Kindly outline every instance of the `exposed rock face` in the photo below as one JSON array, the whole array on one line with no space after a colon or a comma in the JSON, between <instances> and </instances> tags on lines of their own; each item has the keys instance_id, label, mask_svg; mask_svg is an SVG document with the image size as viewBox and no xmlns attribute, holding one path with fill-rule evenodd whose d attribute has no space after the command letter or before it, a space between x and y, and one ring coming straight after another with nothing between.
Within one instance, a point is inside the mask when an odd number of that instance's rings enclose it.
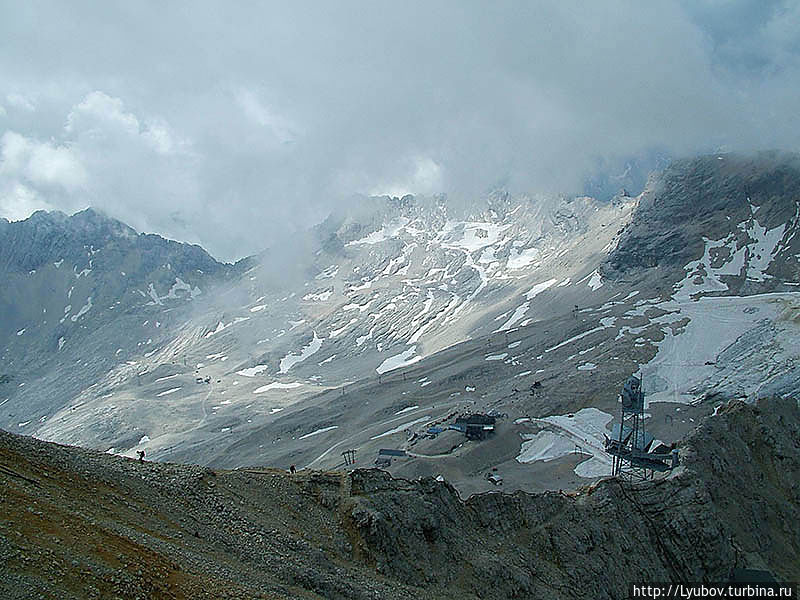
<instances>
[{"instance_id":1,"label":"exposed rock face","mask_svg":"<svg viewBox=\"0 0 800 600\"><path fill-rule=\"evenodd\" d=\"M25 221L11 222L0 220L0 313L0 339L4 347L0 351L0 374L10 377L6 388L0 388L0 401L13 395L17 409L6 408L3 421L6 425L48 416L117 365L153 349L181 317L167 310L183 306L231 274L232 267L217 262L200 247L143 234L90 208L68 217L62 213L38 211Z\"/></svg>"},{"instance_id":2,"label":"exposed rock face","mask_svg":"<svg viewBox=\"0 0 800 600\"><path fill-rule=\"evenodd\" d=\"M357 500L350 514L364 541L365 552L381 572L404 581L425 581L433 585L462 586L479 597L624 598L629 581L725 581L733 567L769 569L789 581L800 573L800 413L794 400L763 400L757 407L733 402L697 429L682 447L684 466L668 479L630 484L609 478L574 495L483 494L460 503L453 488L432 481L400 482L373 471L354 473L352 487Z\"/></svg>"},{"instance_id":3,"label":"exposed rock face","mask_svg":"<svg viewBox=\"0 0 800 600\"><path fill-rule=\"evenodd\" d=\"M451 486L429 479L410 481L393 479L383 472L358 470L351 474L309 471L292 476L276 470L259 472L213 471L199 467L145 463L0 433L0 482L3 519L0 524L0 590L7 599L41 594L69 598L116 596L126 598L222 597L317 598L621 598L631 581L725 581L733 567L770 569L782 580L796 580L800 573L800 411L795 400L763 400L755 406L732 402L702 424L681 447L683 466L668 479L631 484L610 478L574 494L483 494L462 502Z\"/></svg>"},{"instance_id":4,"label":"exposed rock face","mask_svg":"<svg viewBox=\"0 0 800 600\"><path fill-rule=\"evenodd\" d=\"M124 265L124 258L132 253L141 254L140 271L130 270L130 276L147 275L161 267L165 260L169 262L177 273L188 273L199 269L211 275L224 270L224 266L213 259L199 246L179 243L150 234L139 234L132 228L91 208L70 216L57 212L38 211L24 221L10 222L0 218L0 263L7 272L26 273L49 263L64 259L70 267L87 265L90 257L98 270ZM92 249L92 253L87 258L87 249ZM102 250L104 254L93 257Z\"/></svg>"},{"instance_id":5,"label":"exposed rock face","mask_svg":"<svg viewBox=\"0 0 800 600\"><path fill-rule=\"evenodd\" d=\"M755 218L760 226L769 230L789 223L783 233L787 242L773 259L769 273L778 279L797 280L800 268L796 255L800 252L800 240L791 238L797 227L797 204L800 187L800 155L772 152L746 158L734 155L712 156L676 161L650 182L631 221L624 230L617 248L610 256L604 270L611 276L641 275L643 270L658 266L668 271L678 271L703 253L704 239L719 240L733 234L741 244L753 240L751 235L736 226Z\"/></svg>"}]
</instances>

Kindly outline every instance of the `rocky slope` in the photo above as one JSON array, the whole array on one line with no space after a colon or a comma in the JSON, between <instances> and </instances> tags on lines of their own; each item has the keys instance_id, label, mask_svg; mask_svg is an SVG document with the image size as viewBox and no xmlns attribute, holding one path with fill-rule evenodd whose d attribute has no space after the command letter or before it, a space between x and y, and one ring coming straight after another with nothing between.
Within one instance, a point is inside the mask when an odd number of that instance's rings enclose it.
<instances>
[{"instance_id":1,"label":"rocky slope","mask_svg":"<svg viewBox=\"0 0 800 600\"><path fill-rule=\"evenodd\" d=\"M91 276L111 295L83 312L31 327L32 316L6 330L0 370L14 379L0 385L0 426L16 431L129 456L144 448L153 459L186 461L223 467L259 464L336 468L344 450L356 449L358 466L371 466L380 448L406 449L407 457L393 462L391 472L404 477L443 476L465 494L488 490L487 473L501 473L507 488L532 491L573 487L609 472L610 462L599 448L616 411L619 386L631 373L642 372L648 397L649 430L666 443L679 439L727 399L800 394L800 380L793 366L800 358L800 295L798 288L800 169L797 156L771 153L755 157L711 156L673 163L636 198L618 196L610 202L514 197L500 193L460 206L444 198L359 198L289 244L231 266L209 264L197 271L198 250L161 241L157 254L185 252L195 259L154 262L122 290L117 288L132 271L113 261L102 271L88 239L77 243L77 257L54 297L36 291L31 282L60 281L59 245L35 272L16 273L33 302L10 296L10 304L35 312L62 313L70 292L86 307ZM504 415L492 440L473 444L451 430L431 440L425 434L431 425L447 426L458 413L490 410ZM142 256L148 236L109 237L136 241L122 255ZM51 327L72 327L58 352ZM100 240L106 227L93 223Z\"/></svg>"},{"instance_id":2,"label":"rocky slope","mask_svg":"<svg viewBox=\"0 0 800 600\"><path fill-rule=\"evenodd\" d=\"M685 267L691 263L697 272L686 274L711 284L716 279L717 287L705 291L725 291L740 294L778 290L797 283L800 273L800 241L796 236L800 213L798 209L798 191L800 187L800 156L772 151L752 157L710 156L674 162L651 182L640 201L634 218L625 228L618 245L602 268L603 273L611 277L642 277L650 269L657 266L680 279ZM704 258L698 263L692 263L700 257Z\"/></svg>"},{"instance_id":3,"label":"rocky slope","mask_svg":"<svg viewBox=\"0 0 800 600\"><path fill-rule=\"evenodd\" d=\"M4 283L0 292L0 310L4 316L0 325L0 375L5 376L0 388L3 427L24 431L32 431L81 392L98 382L110 371L166 341L179 318L171 311L198 298L206 290L232 275L232 267L215 262L201 247L169 241L154 235L137 234L132 228L88 208L70 217L60 213L39 211L23 222L0 221L0 276Z\"/></svg>"},{"instance_id":4,"label":"rocky slope","mask_svg":"<svg viewBox=\"0 0 800 600\"><path fill-rule=\"evenodd\" d=\"M221 440L206 451L193 446L203 462L231 466L255 463L337 465L344 449L357 448L361 465L370 465L380 447L403 447L415 456L390 467L398 476L442 475L465 492L489 488L476 482L496 468L511 485L531 489L568 487L609 470L608 461L595 448L616 412L616 397L622 380L641 369L648 395L651 432L667 442L677 440L726 399L799 394L800 384L793 366L800 356L800 296L797 291L799 169L794 155L767 154L754 158L714 156L675 163L636 200L619 199L616 216L606 213L593 222L573 207L574 222L558 207L544 223L556 228L575 223L573 245L550 265L537 263L521 273L524 288L513 279L490 279L480 296L510 298L472 311L476 325L468 331L472 339L379 376L324 390L285 410L275 402L276 415L264 425L231 424L244 435ZM496 410L509 416L499 425L497 439L476 445L448 432L432 443L420 438L431 424L446 424L452 412ZM319 351L320 364L307 364L323 381L330 364L327 339ZM380 229L383 245L401 244L404 231ZM555 455L531 451L555 435L561 450ZM579 445L594 458L579 466L568 455ZM571 424L569 415L582 410L592 418ZM257 377L273 382L268 359ZM503 244L488 246L495 256L502 256ZM352 328L363 332L360 311ZM536 380L543 384L536 394L529 392ZM591 200L584 203L590 214L596 214ZM332 227L349 231L337 221Z\"/></svg>"},{"instance_id":5,"label":"rocky slope","mask_svg":"<svg viewBox=\"0 0 800 600\"><path fill-rule=\"evenodd\" d=\"M56 445L5 433L0 434L0 505L0 590L5 598L420 598L624 598L629 581L726 581L733 568L769 569L782 581L800 577L800 443L800 411L795 400L760 400L755 406L733 401L703 422L680 446L683 465L668 478L632 484L610 478L570 494L489 493L461 500L452 486L431 479L399 480L379 471L330 472L306 471L293 476L281 471L241 472L145 462Z\"/></svg>"},{"instance_id":6,"label":"rocky slope","mask_svg":"<svg viewBox=\"0 0 800 600\"><path fill-rule=\"evenodd\" d=\"M539 310L531 311L531 299L562 282L559 295L567 299L583 292L568 286L571 272L584 288L603 247L612 242L615 232L609 224L631 213L632 199L605 205L586 198L569 201L537 201L498 194L475 206L453 207L442 198L362 199L341 214L335 214L290 248L276 248L238 265L239 279L197 296L188 308L165 303L154 307L147 326L135 325L125 336L109 331L108 342L127 349L138 336L136 356L115 355L109 348L83 348L84 352L102 355L103 376L83 379L85 387L48 412L33 404L12 387L5 426L36 433L40 437L134 454L137 441L146 437L153 455L190 457L201 438L208 447L230 441L227 434L275 420L277 413L303 399L359 381L368 382L464 341L517 327L562 311L558 304L541 303ZM25 386L67 396L40 381ZM213 390L195 385L196 376L211 378ZM159 337L149 335L153 320L163 328ZM15 364L9 367L20 382L24 377Z\"/></svg>"}]
</instances>

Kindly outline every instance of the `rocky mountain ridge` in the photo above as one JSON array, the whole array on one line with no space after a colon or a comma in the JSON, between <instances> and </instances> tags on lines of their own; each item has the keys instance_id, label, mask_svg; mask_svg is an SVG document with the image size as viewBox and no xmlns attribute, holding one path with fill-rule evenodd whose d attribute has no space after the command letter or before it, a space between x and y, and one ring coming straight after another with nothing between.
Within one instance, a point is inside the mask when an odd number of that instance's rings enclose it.
<instances>
[{"instance_id":1,"label":"rocky mountain ridge","mask_svg":"<svg viewBox=\"0 0 800 600\"><path fill-rule=\"evenodd\" d=\"M727 581L735 569L767 569L783 582L800 576L800 513L800 414L796 400L764 399L754 406L733 400L707 419L679 446L683 465L668 478L634 483L609 478L571 493L515 494L489 493L462 500L451 485L428 478L412 481L393 478L381 471L325 472L312 470L291 475L281 470L227 471L136 461L0 432L0 484L3 488L0 528L0 588L7 599L54 595L63 598L397 598L623 598L631 581Z\"/></svg>"},{"instance_id":2,"label":"rocky mountain ridge","mask_svg":"<svg viewBox=\"0 0 800 600\"><path fill-rule=\"evenodd\" d=\"M609 276L629 276L656 266L679 270L704 253L705 247L712 250L711 267L718 269L731 262L738 252L747 248L748 252L724 274L734 278L745 263L765 261L765 276L752 270L745 273L746 279L771 279L775 285L797 282L800 273L799 252L795 235L800 217L796 195L799 187L800 159L797 155L775 152L749 157L711 156L673 162L658 178L653 179L639 202L636 217L625 229L617 247L604 265L603 272ZM744 281L730 292L748 293ZM725 240L727 244L708 246L714 240ZM758 291L772 290L770 286L760 285ZM759 242L769 242L769 247L759 246Z\"/></svg>"},{"instance_id":3,"label":"rocky mountain ridge","mask_svg":"<svg viewBox=\"0 0 800 600\"><path fill-rule=\"evenodd\" d=\"M201 248L164 239L155 235L137 234L133 229L90 208L68 217L62 213L39 211L23 222L0 222L0 272L5 284L0 292L0 309L4 315L0 328L3 349L0 355L0 372L6 380L0 391L0 404L15 403L18 409L5 412L3 422L6 427L46 417L114 368L151 349L153 344L165 341L176 321L170 310L196 299L201 293L233 276L233 267L218 263ZM144 330L131 340L132 332L144 322Z\"/></svg>"},{"instance_id":4,"label":"rocky mountain ridge","mask_svg":"<svg viewBox=\"0 0 800 600\"><path fill-rule=\"evenodd\" d=\"M166 300L160 305L149 292L152 315L136 311L142 322L159 323L159 337L142 333L136 349L123 346L123 355L138 354L138 358L114 356L117 365L58 413L35 415L46 418L39 436L95 446L104 438L114 449L145 436L155 439L153 428L144 428L115 401L107 400L122 384L170 377L181 366L208 374L214 380L235 376L240 386L225 393L288 396L256 413L238 415L252 419L317 391L385 372L487 331L511 329L516 322L524 322L524 308L516 303L503 320L486 322L486 312L497 313L499 304L532 287L527 282L531 268L558 262L574 244L599 244L599 239L585 239L588 226L599 219L611 220L631 203L603 207L586 198L552 205L496 194L478 211L449 213L444 199L370 199L367 206L354 211L360 218L332 216L309 237L300 259L295 260L297 248L273 252L240 275L238 281L195 299L188 310ZM275 271L290 258L296 272L307 259L308 279L282 282ZM140 276L140 288L160 287ZM29 416L13 413L17 424L32 420ZM117 412L108 421L107 406L112 402ZM193 394L195 406L204 402L204 395ZM177 389L170 401L185 394ZM157 291L158 300L171 294ZM171 390L167 386L154 395Z\"/></svg>"},{"instance_id":5,"label":"rocky mountain ridge","mask_svg":"<svg viewBox=\"0 0 800 600\"><path fill-rule=\"evenodd\" d=\"M644 373L653 433L666 442L677 440L729 398L797 394L800 384L792 366L798 358L800 300L797 293L799 167L793 155L767 154L753 158L719 155L675 163L637 198L619 197L605 204L591 199L534 199L499 193L464 207L442 198L362 198L285 247L222 269L223 276L181 280L202 290L200 295L172 288L178 281L168 266L139 277L124 318L94 327L95 308L69 315L93 333L76 348L67 336L57 360L27 371L6 352L3 367L16 378L0 387L2 426L41 437L132 456L143 448L154 458L230 467L255 464L337 467L344 449L358 449L358 466L370 466L382 447L408 451L390 470L405 477L442 476L467 494L489 489L486 474L497 468L510 487L533 491L574 486L607 473L608 460L598 448L616 411L616 392L630 373ZM450 431L428 440L426 430L449 423L455 413L492 410L507 415L495 438L477 445ZM16 351L33 329L5 334Z\"/></svg>"}]
</instances>

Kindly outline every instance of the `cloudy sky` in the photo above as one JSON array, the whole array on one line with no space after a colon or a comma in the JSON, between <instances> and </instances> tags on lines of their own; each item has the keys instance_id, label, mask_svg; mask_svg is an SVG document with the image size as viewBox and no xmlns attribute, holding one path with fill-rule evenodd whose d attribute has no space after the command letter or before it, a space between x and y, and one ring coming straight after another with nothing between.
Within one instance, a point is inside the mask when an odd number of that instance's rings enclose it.
<instances>
[{"instance_id":1,"label":"cloudy sky","mask_svg":"<svg viewBox=\"0 0 800 600\"><path fill-rule=\"evenodd\" d=\"M201 244L220 259L231 260L255 252L324 217L331 206L352 194L444 193L471 199L501 185L515 193L578 193L587 178L654 151L676 156L714 150L800 149L800 1L726 0L568 2L564 0L380 2L60 2L1 0L0 19L0 216L18 220L41 208L71 212L93 205L141 230Z\"/></svg>"}]
</instances>

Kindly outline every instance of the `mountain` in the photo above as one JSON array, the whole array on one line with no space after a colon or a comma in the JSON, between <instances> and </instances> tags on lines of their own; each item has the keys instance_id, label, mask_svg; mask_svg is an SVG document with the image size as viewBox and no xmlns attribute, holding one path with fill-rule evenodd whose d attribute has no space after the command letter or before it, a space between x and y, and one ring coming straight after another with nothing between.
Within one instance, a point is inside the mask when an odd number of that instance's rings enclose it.
<instances>
[{"instance_id":1,"label":"mountain","mask_svg":"<svg viewBox=\"0 0 800 600\"><path fill-rule=\"evenodd\" d=\"M86 389L90 388L116 367L124 365L168 339L168 331L176 321L171 311L194 300L206 289L232 275L233 269L214 260L200 247L167 240L155 235L137 234L133 229L90 208L69 217L62 213L38 211L22 222L0 221L0 276L5 284L0 291L0 308L4 317L0 323L0 370L5 382L0 388L4 427L30 431Z\"/></svg>"},{"instance_id":2,"label":"mountain","mask_svg":"<svg viewBox=\"0 0 800 600\"><path fill-rule=\"evenodd\" d=\"M12 427L28 421L29 430L42 438L131 453L142 437L153 455L202 461L234 437L227 434L272 422L297 401L350 384L377 384L394 367L409 364L463 342L532 322L523 315L532 298L577 272L576 280L592 278L584 257L596 255L614 239L612 223L633 208L631 199L604 205L585 198L569 201L538 201L499 194L471 207L454 209L442 198L364 199L354 210L333 216L291 247L273 248L248 265L238 279L195 298L189 308L155 304L150 315L135 313L143 324L132 330L142 344L138 355L117 360L111 347L97 351L116 364L61 407L49 412L15 414L5 422ZM546 308L537 318L561 312L561 307ZM160 339L151 336L153 322L160 322ZM139 278L139 289L149 289L149 275ZM565 284L562 288L564 297L580 297ZM195 384L197 378L211 377L211 386ZM22 399L15 406L31 407Z\"/></svg>"},{"instance_id":3,"label":"mountain","mask_svg":"<svg viewBox=\"0 0 800 600\"><path fill-rule=\"evenodd\" d=\"M93 212L81 217L38 214L24 222L3 224L1 253L10 283L2 300L12 316L2 333L0 426L12 431L129 456L143 449L155 460L177 460L229 468L248 465L343 467L343 450L356 450L356 467L372 466L381 447L405 451L387 469L402 477L442 476L464 496L495 488L486 475L501 473L506 490L567 489L608 474L611 460L602 450L603 435L616 415L619 387L633 372L642 374L648 401L648 431L666 443L677 442L728 399L798 395L800 381L793 368L798 356L798 173L798 155L768 153L750 157L723 154L675 162L651 179L639 197L620 195L610 200L519 197L497 192L475 202L457 203L444 197L354 198L322 223L287 243L233 265L219 265L198 248L138 234ZM490 439L478 443L447 427L458 414L490 411L503 415ZM42 258L27 264L14 246L25 247ZM447 430L433 436L425 432L436 424Z\"/></svg>"},{"instance_id":4,"label":"mountain","mask_svg":"<svg viewBox=\"0 0 800 600\"><path fill-rule=\"evenodd\" d=\"M617 598L627 597L629 582L727 582L749 568L769 572L780 581L796 581L800 570L800 488L799 410L796 400L771 399L751 405L731 400L680 443L683 464L666 478L633 483L612 477L570 493L488 493L461 500L452 485L429 478L412 481L393 478L379 470L285 472L280 470L228 471L185 465L146 462L0 433L0 506L0 590L5 598L55 597L64 598L326 598L330 599Z\"/></svg>"},{"instance_id":5,"label":"mountain","mask_svg":"<svg viewBox=\"0 0 800 600\"><path fill-rule=\"evenodd\" d=\"M772 152L750 158L712 156L674 162L653 182L640 201L635 218L626 228L617 247L607 262L607 274L641 272L655 266L676 270L679 279L681 270L691 262L704 257L695 267L717 271L706 275L706 284L721 275L732 287L731 292L744 294L782 288L785 282L796 283L800 271L794 234L798 225L797 193L800 188L800 159L798 155Z\"/></svg>"}]
</instances>

